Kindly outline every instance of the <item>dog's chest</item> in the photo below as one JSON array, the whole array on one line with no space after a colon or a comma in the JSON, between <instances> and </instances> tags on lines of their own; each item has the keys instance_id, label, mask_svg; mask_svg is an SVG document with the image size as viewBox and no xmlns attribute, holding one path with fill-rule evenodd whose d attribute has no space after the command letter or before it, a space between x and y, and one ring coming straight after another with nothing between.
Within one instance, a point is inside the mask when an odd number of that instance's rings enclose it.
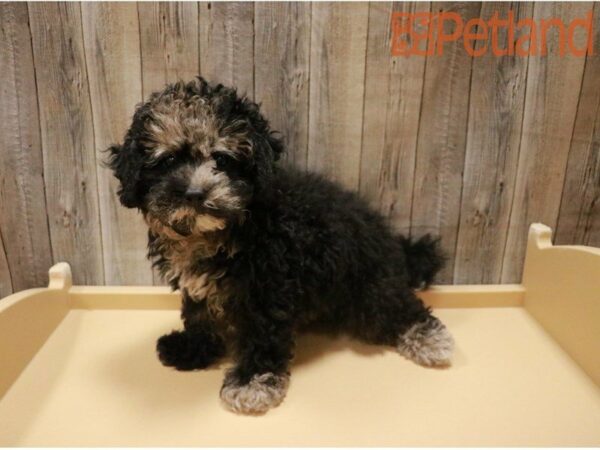
<instances>
[{"instance_id":1,"label":"dog's chest","mask_svg":"<svg viewBox=\"0 0 600 450\"><path fill-rule=\"evenodd\" d=\"M227 277L227 268L213 259L207 258L192 245L180 245L168 248L162 253L165 260L165 266L162 271L169 282L175 281L181 291L186 293L193 301L200 302L205 301L209 310L215 315L222 315L225 301L229 298L230 283Z\"/></svg>"}]
</instances>

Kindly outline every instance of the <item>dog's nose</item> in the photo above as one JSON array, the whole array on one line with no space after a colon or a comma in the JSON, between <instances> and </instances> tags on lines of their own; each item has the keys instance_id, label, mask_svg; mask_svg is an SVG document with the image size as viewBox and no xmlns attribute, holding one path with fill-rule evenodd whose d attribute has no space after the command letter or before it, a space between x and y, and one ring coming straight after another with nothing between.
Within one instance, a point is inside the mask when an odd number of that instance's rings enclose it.
<instances>
[{"instance_id":1,"label":"dog's nose","mask_svg":"<svg viewBox=\"0 0 600 450\"><path fill-rule=\"evenodd\" d=\"M205 194L204 190L197 188L188 188L185 193L184 195L187 200L194 201L198 202L203 200L205 196Z\"/></svg>"}]
</instances>

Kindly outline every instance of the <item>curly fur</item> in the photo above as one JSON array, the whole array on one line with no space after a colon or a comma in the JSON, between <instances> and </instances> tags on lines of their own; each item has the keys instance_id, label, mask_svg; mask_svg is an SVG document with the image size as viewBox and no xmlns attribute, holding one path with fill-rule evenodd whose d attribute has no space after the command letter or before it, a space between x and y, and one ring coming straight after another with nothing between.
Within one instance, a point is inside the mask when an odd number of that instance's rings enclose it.
<instances>
[{"instance_id":1,"label":"curly fur","mask_svg":"<svg viewBox=\"0 0 600 450\"><path fill-rule=\"evenodd\" d=\"M138 107L123 145L112 145L109 164L121 184L119 194L123 206L140 209L149 227L149 256L171 286L182 291L184 329L160 338L157 348L162 363L183 370L203 368L219 359L229 348L236 362L226 379L221 396L230 409L240 412L261 412L280 403L285 394L296 333L308 329L340 331L370 343L392 346L422 363L436 346L441 332L428 308L416 296L413 289L430 284L443 262L437 241L427 235L415 241L394 234L381 216L372 211L363 200L322 177L275 164L284 148L255 103L221 85L212 85L200 78L191 82L171 84ZM449 361L451 348L442 355Z\"/></svg>"}]
</instances>

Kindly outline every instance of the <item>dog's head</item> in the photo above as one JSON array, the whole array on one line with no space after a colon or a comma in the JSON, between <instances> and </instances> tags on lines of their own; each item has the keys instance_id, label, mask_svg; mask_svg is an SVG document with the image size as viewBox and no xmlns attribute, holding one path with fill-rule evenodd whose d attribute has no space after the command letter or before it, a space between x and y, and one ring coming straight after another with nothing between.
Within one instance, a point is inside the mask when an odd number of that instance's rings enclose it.
<instances>
[{"instance_id":1,"label":"dog's head","mask_svg":"<svg viewBox=\"0 0 600 450\"><path fill-rule=\"evenodd\" d=\"M269 129L269 124L260 113L258 105L238 95L235 90L219 85L214 86L199 78L187 84L182 82L167 86L162 92L152 94L147 102L138 106L123 144L111 146L109 164L120 183L119 195L122 205L131 208L139 208L149 221L160 224L182 236L225 228L229 222L240 218L254 198L269 186L275 162L282 151L282 144Z\"/></svg>"}]
</instances>

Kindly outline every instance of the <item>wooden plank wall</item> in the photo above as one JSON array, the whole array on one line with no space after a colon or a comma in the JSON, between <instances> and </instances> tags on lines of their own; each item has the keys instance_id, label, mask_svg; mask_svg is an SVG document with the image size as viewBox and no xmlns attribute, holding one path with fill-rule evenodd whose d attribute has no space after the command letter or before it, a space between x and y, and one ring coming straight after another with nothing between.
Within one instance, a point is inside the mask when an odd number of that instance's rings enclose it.
<instances>
[{"instance_id":1,"label":"wooden plank wall","mask_svg":"<svg viewBox=\"0 0 600 450\"><path fill-rule=\"evenodd\" d=\"M115 194L116 182L102 165L103 149L122 138L136 104L166 83L198 75L235 86L258 101L288 146L287 162L325 174L366 198L397 231L417 236L430 231L440 235L449 261L439 280L444 283L504 283L520 281L528 223L541 221L554 228L557 243L600 246L600 61L600 5L591 3L396 2L392 3L58 3L0 3L0 296L46 283L48 266L62 260L72 264L76 284L160 284L145 258L145 232L139 213L121 208ZM548 57L495 56L471 57L464 51L462 41L446 43L440 56L390 57L391 12L455 12L465 19L515 13L515 20L582 17L594 10L594 56L558 56L558 33L549 34ZM499 33L501 48L520 37ZM574 33L578 47L586 46L583 32Z\"/></svg>"}]
</instances>

